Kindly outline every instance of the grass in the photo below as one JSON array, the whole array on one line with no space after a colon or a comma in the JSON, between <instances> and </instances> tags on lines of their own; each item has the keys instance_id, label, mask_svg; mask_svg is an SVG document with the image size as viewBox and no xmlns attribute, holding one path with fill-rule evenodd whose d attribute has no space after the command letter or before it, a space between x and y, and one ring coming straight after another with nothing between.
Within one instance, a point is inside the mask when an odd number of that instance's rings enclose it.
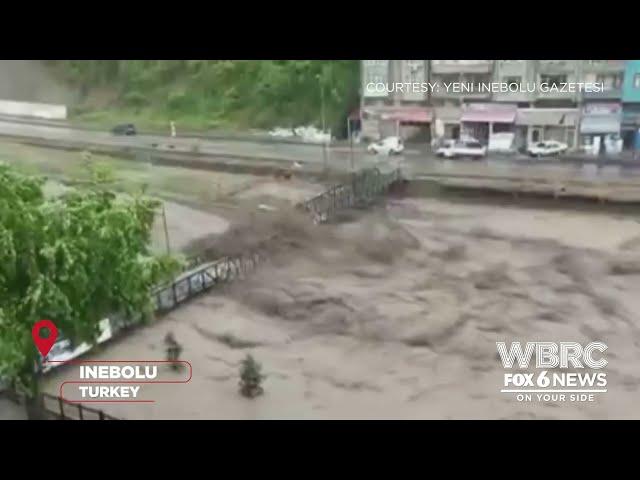
<instances>
[{"instance_id":1,"label":"grass","mask_svg":"<svg viewBox=\"0 0 640 480\"><path fill-rule=\"evenodd\" d=\"M102 109L79 113L70 112L69 120L71 124L82 126L88 126L103 129L110 129L115 125L122 123L134 123L139 130L169 131L171 121L175 122L177 130L181 129L191 131L204 131L216 129L243 130L246 126L239 123L221 119L214 115L201 116L193 114L171 115L149 109Z\"/></svg>"},{"instance_id":2,"label":"grass","mask_svg":"<svg viewBox=\"0 0 640 480\"><path fill-rule=\"evenodd\" d=\"M121 159L109 156L92 154L89 161L108 168L113 172L115 179L113 186L115 190L130 193L138 192L145 187L148 194L169 200L181 201L206 207L219 200L224 191L234 188L239 185L246 183L248 176L221 172L205 172L175 167L157 166L147 163ZM53 180L64 181L87 181L90 177L82 152L69 152L4 142L0 142L0 162L6 162L25 174L45 176Z\"/></svg>"}]
</instances>

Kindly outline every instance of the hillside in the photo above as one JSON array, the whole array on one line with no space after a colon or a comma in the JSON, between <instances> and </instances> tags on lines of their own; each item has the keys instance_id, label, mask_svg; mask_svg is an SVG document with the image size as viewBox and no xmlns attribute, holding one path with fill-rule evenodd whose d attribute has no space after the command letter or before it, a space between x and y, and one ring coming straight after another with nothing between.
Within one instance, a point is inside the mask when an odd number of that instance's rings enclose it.
<instances>
[{"instance_id":1,"label":"hillside","mask_svg":"<svg viewBox=\"0 0 640 480\"><path fill-rule=\"evenodd\" d=\"M80 100L70 111L75 119L100 123L108 123L118 120L130 120L146 126L166 127L171 119L181 126L192 128L268 128L276 126L295 126L303 124L320 124L321 98L321 82L324 86L326 122L336 133L344 126L348 112L357 106L359 66L357 61L261 60L74 60L46 62L56 76L79 93Z\"/></svg>"}]
</instances>

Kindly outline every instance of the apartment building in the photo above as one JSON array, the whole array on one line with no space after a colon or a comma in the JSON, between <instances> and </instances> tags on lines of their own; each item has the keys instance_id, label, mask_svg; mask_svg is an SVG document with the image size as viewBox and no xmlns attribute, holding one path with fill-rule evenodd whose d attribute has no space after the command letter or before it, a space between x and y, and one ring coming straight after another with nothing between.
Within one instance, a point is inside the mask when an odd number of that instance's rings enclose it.
<instances>
[{"instance_id":1,"label":"apartment building","mask_svg":"<svg viewBox=\"0 0 640 480\"><path fill-rule=\"evenodd\" d=\"M465 105L472 103L483 103L491 100L491 93L481 90L478 86L492 81L493 65L493 60L430 60L430 82L435 85L431 95L431 103L434 109L433 135L437 137L452 138L458 138L465 133L480 138L488 138L489 123L475 121L464 123L462 119ZM472 88L453 88L453 84L473 86ZM484 116L482 112L471 120L478 120Z\"/></svg>"},{"instance_id":2,"label":"apartment building","mask_svg":"<svg viewBox=\"0 0 640 480\"><path fill-rule=\"evenodd\" d=\"M616 154L622 150L623 143L621 138L622 108L621 101L625 62L618 60L582 60L579 65L580 81L601 83L605 89L600 92L581 92L581 98L580 143L583 150L594 155L602 153Z\"/></svg>"},{"instance_id":3,"label":"apartment building","mask_svg":"<svg viewBox=\"0 0 640 480\"><path fill-rule=\"evenodd\" d=\"M593 60L370 60L362 62L363 91L361 108L363 135L370 138L398 135L426 140L430 137L459 138L468 134L488 145L490 150L521 149L532 143L547 140L557 140L567 143L570 148L582 148L592 153L613 152L621 146L620 135L623 122L628 144L634 131L640 128L640 61ZM367 90L366 85L371 82L392 85L397 82L427 82L434 88L424 93L391 91ZM605 91L593 92L542 90L540 84L559 85L576 82L603 83ZM492 82L530 86L505 92L477 88ZM453 88L454 85L475 85L475 88Z\"/></svg>"},{"instance_id":4,"label":"apartment building","mask_svg":"<svg viewBox=\"0 0 640 480\"><path fill-rule=\"evenodd\" d=\"M429 142L431 137L431 124L433 117L433 111L429 104L429 92L421 92L414 89L405 89L401 90L394 87L398 83L415 83L422 84L428 81L429 75L429 60L363 60L362 64L361 107L362 137L370 139L378 139L385 136L398 135L406 139L414 139L424 142ZM388 88L379 88L382 84Z\"/></svg>"},{"instance_id":5,"label":"apartment building","mask_svg":"<svg viewBox=\"0 0 640 480\"><path fill-rule=\"evenodd\" d=\"M625 148L633 148L637 138L640 127L640 60L629 60L625 62L625 70L622 88L622 92L623 116L621 130Z\"/></svg>"}]
</instances>

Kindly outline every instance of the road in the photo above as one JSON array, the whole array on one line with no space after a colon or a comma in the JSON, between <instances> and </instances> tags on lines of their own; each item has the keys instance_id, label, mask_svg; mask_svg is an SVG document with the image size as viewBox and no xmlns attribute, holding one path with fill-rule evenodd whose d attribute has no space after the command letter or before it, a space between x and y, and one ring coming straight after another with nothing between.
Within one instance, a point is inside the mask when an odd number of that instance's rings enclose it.
<instances>
[{"instance_id":1,"label":"road","mask_svg":"<svg viewBox=\"0 0 640 480\"><path fill-rule=\"evenodd\" d=\"M214 162L216 157L243 158L250 160L269 160L297 162L319 168L324 162L323 148L316 144L267 143L250 139L174 138L158 135L115 136L109 132L105 132L39 124L31 124L0 117L0 135L74 144L148 150L177 153L198 153ZM524 157L508 157L496 155L482 161L440 160L424 150L414 149L409 146L403 155L390 157L366 154L361 144L353 152L353 166L357 169L373 166L400 166L412 177L435 174L450 175L531 176L562 178L570 177L591 181L606 179L624 179L640 177L640 162L613 160L604 161L602 169L594 165L597 159L576 155L568 155L559 159L531 159ZM347 170L351 169L351 159L349 148L342 145L327 149L327 162L330 167Z\"/></svg>"}]
</instances>

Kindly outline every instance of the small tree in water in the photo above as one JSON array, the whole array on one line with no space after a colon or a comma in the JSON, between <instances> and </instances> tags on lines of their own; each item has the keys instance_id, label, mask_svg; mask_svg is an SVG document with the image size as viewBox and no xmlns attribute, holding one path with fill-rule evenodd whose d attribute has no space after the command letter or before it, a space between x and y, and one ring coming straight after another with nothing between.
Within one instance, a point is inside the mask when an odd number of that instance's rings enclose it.
<instances>
[{"instance_id":1,"label":"small tree in water","mask_svg":"<svg viewBox=\"0 0 640 480\"><path fill-rule=\"evenodd\" d=\"M179 370L183 364L178 362L180 356L183 349L182 347L175 339L172 332L168 332L164 340L166 348L166 359L171 362L171 368L175 370Z\"/></svg>"},{"instance_id":2,"label":"small tree in water","mask_svg":"<svg viewBox=\"0 0 640 480\"><path fill-rule=\"evenodd\" d=\"M244 397L252 398L262 394L263 393L263 389L261 385L262 381L266 378L261 372L262 366L249 353L242 362L240 370L240 392Z\"/></svg>"}]
</instances>

